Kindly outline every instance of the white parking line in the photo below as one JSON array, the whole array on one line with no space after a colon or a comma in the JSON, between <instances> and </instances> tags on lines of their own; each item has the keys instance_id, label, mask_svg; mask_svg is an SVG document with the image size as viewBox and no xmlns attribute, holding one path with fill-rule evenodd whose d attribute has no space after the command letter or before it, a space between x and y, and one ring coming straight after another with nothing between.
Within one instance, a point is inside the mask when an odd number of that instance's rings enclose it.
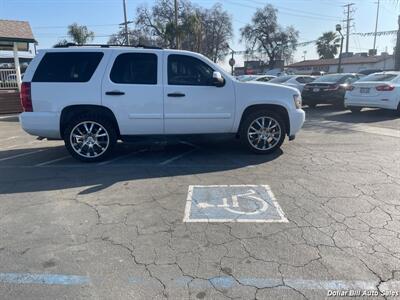
<instances>
[{"instance_id":1,"label":"white parking line","mask_svg":"<svg viewBox=\"0 0 400 300\"><path fill-rule=\"evenodd\" d=\"M48 150L49 149L39 149L39 150L28 152L23 153L15 155L8 157L2 158L1 157L0 162L9 160L25 156L41 152Z\"/></svg>"},{"instance_id":2,"label":"white parking line","mask_svg":"<svg viewBox=\"0 0 400 300\"><path fill-rule=\"evenodd\" d=\"M61 157L57 159L55 159L48 161L43 162L35 165L35 167L45 166L56 162L64 160L71 157L70 155L66 155L66 156Z\"/></svg>"},{"instance_id":3,"label":"white parking line","mask_svg":"<svg viewBox=\"0 0 400 300\"><path fill-rule=\"evenodd\" d=\"M196 148L195 148L176 156L166 160L160 163L159 165L166 165L185 156L190 153L191 153L198 149Z\"/></svg>"},{"instance_id":4,"label":"white parking line","mask_svg":"<svg viewBox=\"0 0 400 300\"><path fill-rule=\"evenodd\" d=\"M14 115L12 115L0 116L0 120L3 119L7 119L17 117L20 115L16 114Z\"/></svg>"},{"instance_id":5,"label":"white parking line","mask_svg":"<svg viewBox=\"0 0 400 300\"><path fill-rule=\"evenodd\" d=\"M122 159L129 157L132 155L144 152L148 150L149 149L142 149L132 152L129 153L125 155L119 156L113 159L101 162L95 165L100 166L107 165L114 162L119 160Z\"/></svg>"}]
</instances>

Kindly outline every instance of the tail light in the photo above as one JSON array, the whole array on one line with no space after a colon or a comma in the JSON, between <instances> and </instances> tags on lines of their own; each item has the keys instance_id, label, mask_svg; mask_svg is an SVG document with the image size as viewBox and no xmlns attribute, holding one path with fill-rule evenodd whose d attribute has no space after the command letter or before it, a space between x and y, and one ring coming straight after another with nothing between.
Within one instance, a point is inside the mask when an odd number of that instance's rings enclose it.
<instances>
[{"instance_id":1,"label":"tail light","mask_svg":"<svg viewBox=\"0 0 400 300\"><path fill-rule=\"evenodd\" d=\"M376 89L378 91L390 91L394 90L395 86L394 88L394 85L385 84L383 85L377 86Z\"/></svg>"},{"instance_id":2,"label":"tail light","mask_svg":"<svg viewBox=\"0 0 400 300\"><path fill-rule=\"evenodd\" d=\"M33 110L31 92L31 83L29 82L23 82L21 86L20 98L22 107L24 112L32 112Z\"/></svg>"},{"instance_id":3,"label":"tail light","mask_svg":"<svg viewBox=\"0 0 400 300\"><path fill-rule=\"evenodd\" d=\"M339 89L339 85L337 84L331 84L333 85L329 85L326 89L326 90L330 91Z\"/></svg>"},{"instance_id":4,"label":"tail light","mask_svg":"<svg viewBox=\"0 0 400 300\"><path fill-rule=\"evenodd\" d=\"M352 91L356 88L352 85L348 85L348 87L347 85L345 89L348 91Z\"/></svg>"}]
</instances>

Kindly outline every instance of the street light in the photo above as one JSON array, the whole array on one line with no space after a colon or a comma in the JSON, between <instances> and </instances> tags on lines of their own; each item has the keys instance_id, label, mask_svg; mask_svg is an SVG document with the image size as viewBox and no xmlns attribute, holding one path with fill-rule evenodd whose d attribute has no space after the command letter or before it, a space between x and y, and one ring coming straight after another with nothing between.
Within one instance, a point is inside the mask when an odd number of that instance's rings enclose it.
<instances>
[{"instance_id":1,"label":"street light","mask_svg":"<svg viewBox=\"0 0 400 300\"><path fill-rule=\"evenodd\" d=\"M336 26L336 31L338 31L341 36L341 41L339 57L338 68L337 72L340 73L341 71L341 63L342 55L343 43L344 37L342 33L341 32L342 27L340 26L342 25L338 24Z\"/></svg>"}]
</instances>

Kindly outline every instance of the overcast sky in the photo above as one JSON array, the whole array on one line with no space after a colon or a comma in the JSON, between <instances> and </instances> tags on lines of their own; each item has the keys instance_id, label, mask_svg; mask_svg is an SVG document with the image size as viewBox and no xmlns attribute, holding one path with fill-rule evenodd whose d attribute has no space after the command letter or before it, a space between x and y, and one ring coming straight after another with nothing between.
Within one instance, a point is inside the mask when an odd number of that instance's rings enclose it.
<instances>
[{"instance_id":1,"label":"overcast sky","mask_svg":"<svg viewBox=\"0 0 400 300\"><path fill-rule=\"evenodd\" d=\"M109 35L119 30L118 24L123 21L122 0L0 0L0 19L6 19L25 20L30 22L35 36L39 43L39 48L45 48L50 47L60 40L66 37L67 26L74 22L88 26L96 35L95 43L103 43L107 41ZM257 8L269 3L275 6L278 10L278 22L284 26L293 25L300 33L299 41L303 42L315 40L325 31L334 30L335 24L340 23L345 18L343 5L350 3L342 0L275 0L266 2L261 0L231 0L217 1L205 0L201 1L193 0L192 2L204 7L209 7L218 2L230 13L233 19L234 37L232 43L234 50L244 50L246 46L240 43L240 28L250 21L253 14ZM374 32L377 3L371 0L351 0L355 3L354 8L351 32ZM381 0L378 31L392 30L397 29L397 16L400 12L400 5L393 0ZM373 45L373 37L350 36L349 49L354 52L367 52ZM395 43L395 35L377 37L378 52L387 51L392 54ZM295 54L295 61L303 60L304 50L306 59L318 58L314 44L304 47L299 47ZM138 5L146 3L150 6L155 1L127 0L128 18L132 20L135 16L135 10ZM237 56L237 63L241 63L242 59Z\"/></svg>"}]
</instances>

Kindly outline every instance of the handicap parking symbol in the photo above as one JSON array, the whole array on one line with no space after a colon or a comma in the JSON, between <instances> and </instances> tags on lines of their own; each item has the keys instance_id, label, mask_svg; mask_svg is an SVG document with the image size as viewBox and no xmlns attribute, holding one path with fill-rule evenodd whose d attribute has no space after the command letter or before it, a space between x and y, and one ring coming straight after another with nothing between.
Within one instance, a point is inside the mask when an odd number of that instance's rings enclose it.
<instances>
[{"instance_id":1,"label":"handicap parking symbol","mask_svg":"<svg viewBox=\"0 0 400 300\"><path fill-rule=\"evenodd\" d=\"M281 208L268 185L191 185L188 190L188 194L183 222L256 222L260 223L281 222L288 222Z\"/></svg>"}]
</instances>

